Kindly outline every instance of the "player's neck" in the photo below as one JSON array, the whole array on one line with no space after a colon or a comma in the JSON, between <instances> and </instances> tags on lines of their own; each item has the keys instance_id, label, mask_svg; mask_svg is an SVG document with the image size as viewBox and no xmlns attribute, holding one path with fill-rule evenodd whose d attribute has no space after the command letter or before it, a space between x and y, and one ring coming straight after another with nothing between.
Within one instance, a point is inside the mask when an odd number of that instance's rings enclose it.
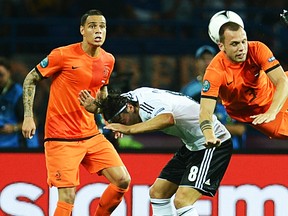
<instances>
[{"instance_id":1,"label":"player's neck","mask_svg":"<svg viewBox=\"0 0 288 216\"><path fill-rule=\"evenodd\" d=\"M94 57L98 57L100 54L101 47L100 49L100 47L92 46L88 44L84 43L82 43L81 46L84 52L88 54L89 56Z\"/></svg>"}]
</instances>

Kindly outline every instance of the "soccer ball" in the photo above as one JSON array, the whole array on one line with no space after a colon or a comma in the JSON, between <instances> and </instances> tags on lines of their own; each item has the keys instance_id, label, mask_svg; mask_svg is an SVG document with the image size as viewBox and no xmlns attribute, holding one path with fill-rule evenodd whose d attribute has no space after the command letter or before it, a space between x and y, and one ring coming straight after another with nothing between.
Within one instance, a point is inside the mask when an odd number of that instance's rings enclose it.
<instances>
[{"instance_id":1,"label":"soccer ball","mask_svg":"<svg viewBox=\"0 0 288 216\"><path fill-rule=\"evenodd\" d=\"M244 28L244 24L242 19L239 15L232 11L227 11L225 10L218 12L211 17L208 27L208 32L209 36L213 42L217 44L219 41L219 31L222 25L228 22L232 22L236 23L242 27L243 28Z\"/></svg>"}]
</instances>

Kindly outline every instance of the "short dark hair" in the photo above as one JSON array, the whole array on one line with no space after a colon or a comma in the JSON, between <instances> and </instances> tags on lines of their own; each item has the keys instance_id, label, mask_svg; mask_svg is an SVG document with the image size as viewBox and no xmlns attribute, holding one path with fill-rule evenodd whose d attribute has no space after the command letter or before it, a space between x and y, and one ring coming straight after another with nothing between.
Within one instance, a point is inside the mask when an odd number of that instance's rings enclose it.
<instances>
[{"instance_id":1,"label":"short dark hair","mask_svg":"<svg viewBox=\"0 0 288 216\"><path fill-rule=\"evenodd\" d=\"M81 21L81 26L84 26L86 22L88 16L98 15L102 15L103 17L103 13L99 10L94 9L87 11L83 16L82 14Z\"/></svg>"},{"instance_id":2,"label":"short dark hair","mask_svg":"<svg viewBox=\"0 0 288 216\"><path fill-rule=\"evenodd\" d=\"M229 30L233 31L237 31L242 27L238 24L234 22L228 22L224 24L223 24L219 30L219 36L220 42L222 42L223 43L225 38L224 35L225 30L229 29Z\"/></svg>"}]
</instances>

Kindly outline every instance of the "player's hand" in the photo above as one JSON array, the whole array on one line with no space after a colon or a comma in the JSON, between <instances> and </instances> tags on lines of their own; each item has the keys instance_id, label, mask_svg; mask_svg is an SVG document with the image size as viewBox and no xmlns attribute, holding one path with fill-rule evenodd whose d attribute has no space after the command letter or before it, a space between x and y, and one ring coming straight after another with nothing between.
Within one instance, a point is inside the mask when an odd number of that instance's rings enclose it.
<instances>
[{"instance_id":1,"label":"player's hand","mask_svg":"<svg viewBox=\"0 0 288 216\"><path fill-rule=\"evenodd\" d=\"M32 139L35 134L36 128L36 127L33 117L24 117L24 120L22 126L22 133L25 139L26 138Z\"/></svg>"},{"instance_id":2,"label":"player's hand","mask_svg":"<svg viewBox=\"0 0 288 216\"><path fill-rule=\"evenodd\" d=\"M214 139L206 140L206 143L204 144L206 147L207 148L219 147L221 144L221 140L217 138Z\"/></svg>"},{"instance_id":3,"label":"player's hand","mask_svg":"<svg viewBox=\"0 0 288 216\"><path fill-rule=\"evenodd\" d=\"M81 90L79 93L78 98L79 101L81 106L83 106L88 112L93 113L97 110L97 107L95 103L95 99L90 95L89 91L85 90Z\"/></svg>"},{"instance_id":4,"label":"player's hand","mask_svg":"<svg viewBox=\"0 0 288 216\"><path fill-rule=\"evenodd\" d=\"M276 114L274 113L270 113L266 112L266 113L250 116L250 118L255 119L252 122L252 124L256 125L258 124L267 123L272 121L275 120L276 116Z\"/></svg>"},{"instance_id":5,"label":"player's hand","mask_svg":"<svg viewBox=\"0 0 288 216\"><path fill-rule=\"evenodd\" d=\"M124 134L130 134L129 131L130 131L130 127L129 126L117 123L110 123L112 124L108 124L104 126L104 129L108 129L113 131L116 135L117 132Z\"/></svg>"},{"instance_id":6,"label":"player's hand","mask_svg":"<svg viewBox=\"0 0 288 216\"><path fill-rule=\"evenodd\" d=\"M114 132L114 137L115 139L122 138L123 138L123 133L119 132Z\"/></svg>"}]
</instances>

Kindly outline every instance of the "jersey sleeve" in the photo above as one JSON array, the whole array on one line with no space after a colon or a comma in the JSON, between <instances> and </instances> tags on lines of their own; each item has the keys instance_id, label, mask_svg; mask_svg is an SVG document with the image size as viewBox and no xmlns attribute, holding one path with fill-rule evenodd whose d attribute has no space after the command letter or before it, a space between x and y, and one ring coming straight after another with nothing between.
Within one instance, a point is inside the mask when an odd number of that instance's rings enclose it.
<instances>
[{"instance_id":1,"label":"jersey sleeve","mask_svg":"<svg viewBox=\"0 0 288 216\"><path fill-rule=\"evenodd\" d=\"M215 100L218 96L220 87L222 85L223 79L223 69L218 66L212 62L211 63L207 68L203 78L203 82L202 87L201 97L215 98Z\"/></svg>"},{"instance_id":2,"label":"jersey sleeve","mask_svg":"<svg viewBox=\"0 0 288 216\"><path fill-rule=\"evenodd\" d=\"M253 49L254 53L253 57L257 59L255 60L261 65L262 71L263 69L266 73L268 72L272 69L278 66L279 66L279 62L274 56L272 52L265 44L261 42L257 42L255 45L255 48Z\"/></svg>"},{"instance_id":3,"label":"jersey sleeve","mask_svg":"<svg viewBox=\"0 0 288 216\"><path fill-rule=\"evenodd\" d=\"M36 66L36 70L44 77L49 77L55 73L56 73L62 70L63 62L63 56L60 49L58 48L53 50L52 50L50 54L45 58Z\"/></svg>"}]
</instances>

